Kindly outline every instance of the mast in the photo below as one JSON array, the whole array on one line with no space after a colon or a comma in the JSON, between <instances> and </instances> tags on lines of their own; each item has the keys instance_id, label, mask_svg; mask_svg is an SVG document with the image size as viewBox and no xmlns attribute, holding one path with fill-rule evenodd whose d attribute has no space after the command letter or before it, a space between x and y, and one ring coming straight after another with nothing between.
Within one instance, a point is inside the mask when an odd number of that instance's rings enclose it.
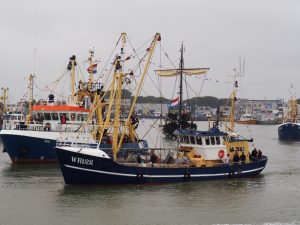
<instances>
[{"instance_id":1,"label":"mast","mask_svg":"<svg viewBox=\"0 0 300 225\"><path fill-rule=\"evenodd\" d=\"M76 62L76 56L74 55L69 58L69 63L67 67L68 70L71 71L71 101L74 102L75 102L75 66L77 65Z\"/></svg>"},{"instance_id":2,"label":"mast","mask_svg":"<svg viewBox=\"0 0 300 225\"><path fill-rule=\"evenodd\" d=\"M3 101L3 113L6 113L6 106L8 97L7 94L7 90L8 92L9 88L4 88L2 87L3 92L3 96L1 98Z\"/></svg>"},{"instance_id":3,"label":"mast","mask_svg":"<svg viewBox=\"0 0 300 225\"><path fill-rule=\"evenodd\" d=\"M130 110L128 114L128 116L125 123L125 127L122 133L118 144L117 149L114 149L113 147L114 156L114 160L115 158L117 153L121 147L125 133L126 129L130 127L131 120L130 122L130 120L134 110L136 103L137 99L140 94L141 89L144 82L145 77L149 68L151 60L153 56L154 50L157 42L161 40L161 37L159 33L156 33L153 40L152 41L151 46L147 49L148 53L149 51L148 58L144 67L143 73L142 73L140 82L139 83L133 100L131 104Z\"/></svg>"},{"instance_id":4,"label":"mast","mask_svg":"<svg viewBox=\"0 0 300 225\"><path fill-rule=\"evenodd\" d=\"M183 80L183 72L184 66L183 51L183 44L182 42L180 53L181 51L180 66L179 64L180 74L180 85L179 89L180 93L179 106L179 121L181 121L182 117L182 92L183 86L182 88L183 84L182 86Z\"/></svg>"},{"instance_id":5,"label":"mast","mask_svg":"<svg viewBox=\"0 0 300 225\"><path fill-rule=\"evenodd\" d=\"M29 111L28 113L26 123L27 121L27 125L31 123L30 122L32 118L32 111L33 95L33 88L34 78L35 76L31 74L29 76L29 87L28 85L29 91Z\"/></svg>"},{"instance_id":6,"label":"mast","mask_svg":"<svg viewBox=\"0 0 300 225\"><path fill-rule=\"evenodd\" d=\"M112 142L113 156L115 161L118 149L119 134L120 120L121 101L122 97L122 90L123 78L125 75L123 72L123 68L121 64L121 60L124 56L124 48L126 41L126 33L122 33L121 36L122 45L121 46L121 56L117 55L115 63L115 67L116 87L116 95L115 108L113 130Z\"/></svg>"},{"instance_id":7,"label":"mast","mask_svg":"<svg viewBox=\"0 0 300 225\"><path fill-rule=\"evenodd\" d=\"M93 68L92 70L93 63L94 51L94 47L91 47L89 50L90 56L88 57L89 67L90 68L91 68L89 72L88 87L88 88L91 92L92 88L93 78Z\"/></svg>"}]
</instances>

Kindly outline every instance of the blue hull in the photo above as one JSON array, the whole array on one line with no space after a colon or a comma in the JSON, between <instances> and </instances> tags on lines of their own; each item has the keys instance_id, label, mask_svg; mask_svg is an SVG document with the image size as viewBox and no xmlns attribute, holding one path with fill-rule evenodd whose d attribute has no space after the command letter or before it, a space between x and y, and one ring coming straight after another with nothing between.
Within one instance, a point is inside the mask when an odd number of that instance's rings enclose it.
<instances>
[{"instance_id":1,"label":"blue hull","mask_svg":"<svg viewBox=\"0 0 300 225\"><path fill-rule=\"evenodd\" d=\"M163 183L211 180L244 177L251 177L256 176L265 168L267 161L267 157L263 156L260 160L255 161L251 163L237 165L225 165L217 167L203 167L199 168L193 167L170 168L154 167L144 167L128 166L117 163L110 159L80 154L81 153L67 151L60 148L54 148L58 157L60 166L63 174L64 180L66 184L84 184L89 185L112 184L128 184Z\"/></svg>"},{"instance_id":2,"label":"blue hull","mask_svg":"<svg viewBox=\"0 0 300 225\"><path fill-rule=\"evenodd\" d=\"M7 152L13 164L14 163L57 163L58 161L54 148L56 145L56 140L39 138L27 136L17 135L1 134L1 138L4 146L4 152ZM138 143L127 143L122 146L123 148L132 149L138 149L139 147ZM111 144L101 144L100 147L106 149L107 154L111 155ZM147 144L148 143L144 142L144 147L148 148ZM65 144L70 144L69 142Z\"/></svg>"},{"instance_id":3,"label":"blue hull","mask_svg":"<svg viewBox=\"0 0 300 225\"><path fill-rule=\"evenodd\" d=\"M296 123L286 123L281 125L280 125L278 129L278 133L279 139L286 140L300 140L300 125Z\"/></svg>"}]
</instances>

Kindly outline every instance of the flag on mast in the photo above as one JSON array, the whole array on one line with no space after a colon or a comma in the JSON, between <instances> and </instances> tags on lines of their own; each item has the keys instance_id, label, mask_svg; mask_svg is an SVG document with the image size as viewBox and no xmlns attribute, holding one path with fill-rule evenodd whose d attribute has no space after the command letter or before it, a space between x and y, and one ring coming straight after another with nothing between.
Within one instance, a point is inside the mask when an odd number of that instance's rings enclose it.
<instances>
[{"instance_id":1,"label":"flag on mast","mask_svg":"<svg viewBox=\"0 0 300 225\"><path fill-rule=\"evenodd\" d=\"M87 71L90 73L96 74L97 72L97 64L93 64L87 68Z\"/></svg>"},{"instance_id":2,"label":"flag on mast","mask_svg":"<svg viewBox=\"0 0 300 225\"><path fill-rule=\"evenodd\" d=\"M179 104L179 96L174 99L171 99L170 103L170 107L174 107Z\"/></svg>"}]
</instances>

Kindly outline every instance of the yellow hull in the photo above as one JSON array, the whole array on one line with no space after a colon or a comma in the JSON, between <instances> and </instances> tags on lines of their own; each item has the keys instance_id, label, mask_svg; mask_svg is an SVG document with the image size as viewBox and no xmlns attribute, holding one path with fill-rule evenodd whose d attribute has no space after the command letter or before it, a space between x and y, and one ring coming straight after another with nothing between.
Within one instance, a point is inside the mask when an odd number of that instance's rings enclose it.
<instances>
[{"instance_id":1,"label":"yellow hull","mask_svg":"<svg viewBox=\"0 0 300 225\"><path fill-rule=\"evenodd\" d=\"M237 124L256 124L257 122L257 120L255 119L250 119L250 120L236 121Z\"/></svg>"}]
</instances>

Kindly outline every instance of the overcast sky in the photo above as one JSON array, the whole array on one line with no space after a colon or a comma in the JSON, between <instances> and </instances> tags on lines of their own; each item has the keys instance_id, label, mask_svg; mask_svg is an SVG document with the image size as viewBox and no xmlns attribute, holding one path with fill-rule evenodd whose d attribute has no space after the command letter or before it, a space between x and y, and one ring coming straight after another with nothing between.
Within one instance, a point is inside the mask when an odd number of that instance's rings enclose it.
<instances>
[{"instance_id":1,"label":"overcast sky","mask_svg":"<svg viewBox=\"0 0 300 225\"><path fill-rule=\"evenodd\" d=\"M161 33L163 46L175 63L178 64L180 43L184 41L185 49L185 67L211 67L201 92L201 96L207 95L219 97L228 97L232 87L225 82L232 81L233 68L239 65L239 55L246 59L245 75L242 79L240 95L245 98L256 99L272 99L283 98L288 99L290 95L289 90L290 84L295 84L298 99L300 92L300 0L294 0L153 0L149 1L139 0L94 0L77 1L55 0L28 0L24 1L10 0L1 0L0 13L0 77L0 87L9 87L11 101L16 101L26 93L27 83L26 77L31 73L35 73L40 82L52 82L60 76L67 63L69 57L74 54L82 61L87 57L87 53L90 46L95 46L96 55L104 62L109 56L121 32L126 32L133 43L139 45L147 40L157 32ZM168 98L173 89L170 84L162 86L166 91L164 95ZM196 82L191 81L196 92L200 92L201 78Z\"/></svg>"}]
</instances>

